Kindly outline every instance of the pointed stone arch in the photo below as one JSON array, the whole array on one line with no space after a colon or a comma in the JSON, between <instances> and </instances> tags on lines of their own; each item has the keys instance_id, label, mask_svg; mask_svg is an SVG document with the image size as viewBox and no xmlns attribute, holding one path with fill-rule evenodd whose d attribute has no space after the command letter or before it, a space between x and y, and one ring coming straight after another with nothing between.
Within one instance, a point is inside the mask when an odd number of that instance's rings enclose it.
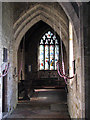
<instances>
[{"instance_id":1,"label":"pointed stone arch","mask_svg":"<svg viewBox=\"0 0 90 120\"><path fill-rule=\"evenodd\" d=\"M37 5L32 8L31 8L27 11L15 22L13 27L14 29L14 34L16 46L16 50L18 49L20 42L22 38L29 29L35 24L41 20L46 23L54 29L58 34L59 36L60 34L60 30L61 28L62 38L63 42L66 48L66 50L68 50L67 45L68 47L68 20L66 16L61 14L61 13L58 12L60 11L56 11L55 8L51 8L53 9L49 8L51 7L45 6L42 4L37 4ZM64 11L63 14L65 14Z\"/></svg>"},{"instance_id":2,"label":"pointed stone arch","mask_svg":"<svg viewBox=\"0 0 90 120\"><path fill-rule=\"evenodd\" d=\"M15 49L17 52L20 43L23 37L28 30L35 24L41 20L46 23L50 26L60 35L60 30L59 21L61 25L62 35L62 39L64 44L66 48L66 51L68 51L68 19L72 22L74 31L76 36L76 42L77 40L79 44L78 45L78 56L81 57L82 57L80 52L81 48L79 48L80 44L79 40L81 41L81 39L79 39L80 30L79 31L80 25L80 21L78 20L80 20L76 14L71 4L72 3L59 3L64 10L66 14L68 17L68 18L60 14L60 11L56 11L56 9L55 8L50 10L50 7L49 6L45 6L42 3L38 4L31 8L27 11L21 16L20 17L14 24L13 28L14 28L15 45L16 48ZM83 87L84 83L84 78L85 77L81 76L81 72L82 66L81 67L82 58L77 59L80 61L79 74L80 72L80 79L79 77L80 85L82 85ZM83 117L84 115L84 111L83 113L84 109L83 107L81 113ZM84 102L84 100L83 95L82 95L80 99ZM84 91L85 90L81 88L82 92L83 93ZM16 58L17 60L17 56L16 54ZM73 112L71 111L70 111L71 113ZM54 13L55 11L55 15ZM55 27L54 25L55 23ZM82 79L82 83L81 81ZM16 64L17 66L17 63ZM83 106L83 103L82 104Z\"/></svg>"}]
</instances>

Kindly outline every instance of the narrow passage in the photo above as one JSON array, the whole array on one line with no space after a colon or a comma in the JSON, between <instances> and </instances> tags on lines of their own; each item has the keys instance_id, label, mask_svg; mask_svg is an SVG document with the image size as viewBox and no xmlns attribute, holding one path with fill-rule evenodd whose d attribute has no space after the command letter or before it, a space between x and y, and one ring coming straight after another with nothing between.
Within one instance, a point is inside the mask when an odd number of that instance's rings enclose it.
<instances>
[{"instance_id":1,"label":"narrow passage","mask_svg":"<svg viewBox=\"0 0 90 120\"><path fill-rule=\"evenodd\" d=\"M28 100L19 100L17 107L13 112L11 115L10 114L6 120L11 120L11 118L15 120L24 118L24 120L27 120L28 117L30 120L60 120L58 119L70 120L70 119L67 106L67 98L66 93L64 89L35 89L35 91L31 98L30 97L30 101Z\"/></svg>"}]
</instances>

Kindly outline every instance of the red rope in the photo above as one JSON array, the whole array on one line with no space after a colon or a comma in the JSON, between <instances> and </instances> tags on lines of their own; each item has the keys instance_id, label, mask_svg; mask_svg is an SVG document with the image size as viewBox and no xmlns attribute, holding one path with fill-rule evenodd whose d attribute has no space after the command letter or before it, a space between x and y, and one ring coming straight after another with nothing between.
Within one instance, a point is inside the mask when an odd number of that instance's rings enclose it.
<instances>
[{"instance_id":1,"label":"red rope","mask_svg":"<svg viewBox=\"0 0 90 120\"><path fill-rule=\"evenodd\" d=\"M66 85L67 83L66 79L70 79L74 78L74 74L73 77L68 77L70 76L66 75L63 69L64 69L62 65L61 67L59 60L57 63L57 69L58 73L60 76L60 77L64 78Z\"/></svg>"},{"instance_id":2,"label":"red rope","mask_svg":"<svg viewBox=\"0 0 90 120\"><path fill-rule=\"evenodd\" d=\"M8 65L5 66L5 70L3 74L1 75L0 76L1 77L3 77L7 75L9 70L10 64L9 62Z\"/></svg>"}]
</instances>

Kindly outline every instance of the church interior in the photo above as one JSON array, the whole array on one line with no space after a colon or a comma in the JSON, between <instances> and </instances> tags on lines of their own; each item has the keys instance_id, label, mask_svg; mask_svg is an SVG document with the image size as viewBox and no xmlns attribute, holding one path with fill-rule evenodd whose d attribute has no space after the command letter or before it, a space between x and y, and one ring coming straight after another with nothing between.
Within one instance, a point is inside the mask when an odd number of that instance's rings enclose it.
<instances>
[{"instance_id":1,"label":"church interior","mask_svg":"<svg viewBox=\"0 0 90 120\"><path fill-rule=\"evenodd\" d=\"M26 119L35 120L33 119L42 120L57 120L62 119L60 120L83 119L89 119L89 81L90 77L89 73L90 63L89 65L90 55L90 9L90 2L0 2L0 55L0 115L0 119L11 120L23 119L28 120Z\"/></svg>"}]
</instances>

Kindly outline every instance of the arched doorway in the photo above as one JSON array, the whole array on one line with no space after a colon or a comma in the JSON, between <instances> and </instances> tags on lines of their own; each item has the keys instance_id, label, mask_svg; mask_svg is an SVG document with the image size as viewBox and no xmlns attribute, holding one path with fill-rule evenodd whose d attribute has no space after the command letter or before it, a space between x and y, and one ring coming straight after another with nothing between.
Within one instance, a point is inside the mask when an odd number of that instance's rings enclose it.
<instances>
[{"instance_id":1,"label":"arched doorway","mask_svg":"<svg viewBox=\"0 0 90 120\"><path fill-rule=\"evenodd\" d=\"M78 33L74 31L74 27L76 31L76 28L79 24L78 18L76 23L72 18L73 18L73 15L70 16L68 11L67 8L68 7L63 6L66 4L62 5L63 9L67 9L65 11L67 14L69 19L72 21L73 25L73 29L74 39L76 46L74 46L77 51L76 52L74 57L76 60L76 64L77 68L76 69L77 73L76 71L77 74L74 82L73 83L73 87L71 88L69 93L70 93L69 100L69 104L68 104L70 108L69 108L71 115L71 116L75 116L76 115L77 117L77 114L75 111L75 115L73 112L72 114L72 108L74 112L74 108L75 106L77 112L78 110L78 108L76 108L77 104L77 102L76 101L81 100L79 101L80 103L81 109L80 112L79 110L80 114L78 114L78 116L82 116L83 112L82 104L84 104L81 101L83 100L84 102L83 93L81 94L79 94L79 98L77 98L78 92L79 92L82 90L83 91L85 90L81 87L83 83L84 85L84 80L82 83L81 80L82 76L81 75L81 60L80 56L81 56L80 50L78 42L79 37L78 35L79 31L77 29ZM51 18L52 14L49 18L48 15L49 15L48 13L50 12L46 12L46 15L45 13L44 15L45 11L42 10L46 10L47 6L46 9L42 4L38 4L40 5L37 5L37 9L38 7L41 8L45 8L43 9L41 9L42 13L42 14L38 14L38 12L34 12L36 13L34 17L32 18L28 18L28 13L24 14L27 16L28 20L25 18L23 22L20 19L16 22L14 27L15 31L16 47L16 51L17 51L19 44L21 40L25 34L31 27L32 26L36 23L41 20L47 23L48 24L59 34L60 31L59 22L63 23L61 22L63 21L59 21L58 22L59 19L60 20L61 16L60 18L58 17L58 20L57 19L54 19L53 21L53 23L51 19L52 17ZM68 40L66 39L70 38L68 36L68 27L65 28L65 23L64 26L61 24L62 30L63 39L62 39L66 49L67 52L68 50ZM77 100L76 100L73 108L71 107L73 104L73 101L72 103L71 104L70 99L72 99L72 97L70 96L75 95L73 98L73 100L74 102L74 98L76 97ZM76 83L75 81L78 81L78 85L75 86L79 86L79 88L77 93L74 89L76 87L74 87ZM66 20L66 26L68 26L68 20ZM54 24L55 22L56 23L55 27L54 29ZM67 60L68 62L68 58L67 56ZM69 52L67 55L68 57ZM70 91L73 90L74 92ZM56 22L54 21L55 20L57 21ZM24 15L23 18L25 17ZM48 16L48 20L47 18ZM33 22L32 20L33 18Z\"/></svg>"},{"instance_id":2,"label":"arched doorway","mask_svg":"<svg viewBox=\"0 0 90 120\"><path fill-rule=\"evenodd\" d=\"M42 21L40 21L33 26L28 31L23 38L20 44L18 51L18 68L19 78L18 78L21 85L21 87L19 83L19 92L20 90L19 96L22 88L22 93L24 89L25 96L23 96L29 98L26 95L26 91L32 91L32 89L39 88L59 88L57 89L65 88L65 83L63 78L60 78L58 74L56 69L50 70L51 69L45 70L40 70L40 50L39 52L40 41L42 37L42 35L46 33L48 31L52 31L52 33L56 35L59 42L59 53L58 60L61 60L61 54L60 39L59 35L54 31L53 30L49 25ZM65 65L65 70L67 73L67 59L66 50L64 44L63 45L63 49ZM50 58L50 51L49 53L48 52ZM23 69L22 70L22 71L19 70ZM50 61L49 64L50 66ZM55 49L53 50L55 51ZM53 53L55 54L55 52ZM20 96L19 97L20 99Z\"/></svg>"},{"instance_id":3,"label":"arched doorway","mask_svg":"<svg viewBox=\"0 0 90 120\"><path fill-rule=\"evenodd\" d=\"M36 114L28 115L30 118L32 115L32 118L36 117L43 118L52 118L50 117L56 118L58 115L58 118L69 118L69 115L67 111L67 92L65 88L66 86L64 80L65 79L60 78L60 77L57 72L57 70L50 70L48 67L48 70L40 70L40 56L39 52L40 42L44 33L45 35L47 32L48 31L52 31L53 34L57 37L59 45L59 59L57 60L61 60L60 40L60 37L49 25L42 21L39 21L29 29L23 38L20 44L18 51L18 72L19 72L21 68L20 67L22 66L22 70L19 81L19 86L18 91L19 89L19 94L18 99L19 97L18 104L18 110L21 103L24 106L25 110L26 111L31 108L31 110L27 113L32 112L36 112ZM65 68L67 68L67 57L66 50L64 44L63 45L63 49L65 65ZM64 112L65 110L64 115L61 115L63 110ZM37 115L40 111L41 114L39 116ZM27 102L29 106L27 108ZM48 116L47 114L46 110L47 112L48 110ZM48 45L49 49L51 48ZM50 51L48 54L49 54L50 57ZM54 48L54 52L55 54L55 50ZM43 113L44 110L44 115ZM50 65L50 62L49 63ZM22 65L21 64L22 62ZM66 109L63 109L64 108Z\"/></svg>"}]
</instances>

